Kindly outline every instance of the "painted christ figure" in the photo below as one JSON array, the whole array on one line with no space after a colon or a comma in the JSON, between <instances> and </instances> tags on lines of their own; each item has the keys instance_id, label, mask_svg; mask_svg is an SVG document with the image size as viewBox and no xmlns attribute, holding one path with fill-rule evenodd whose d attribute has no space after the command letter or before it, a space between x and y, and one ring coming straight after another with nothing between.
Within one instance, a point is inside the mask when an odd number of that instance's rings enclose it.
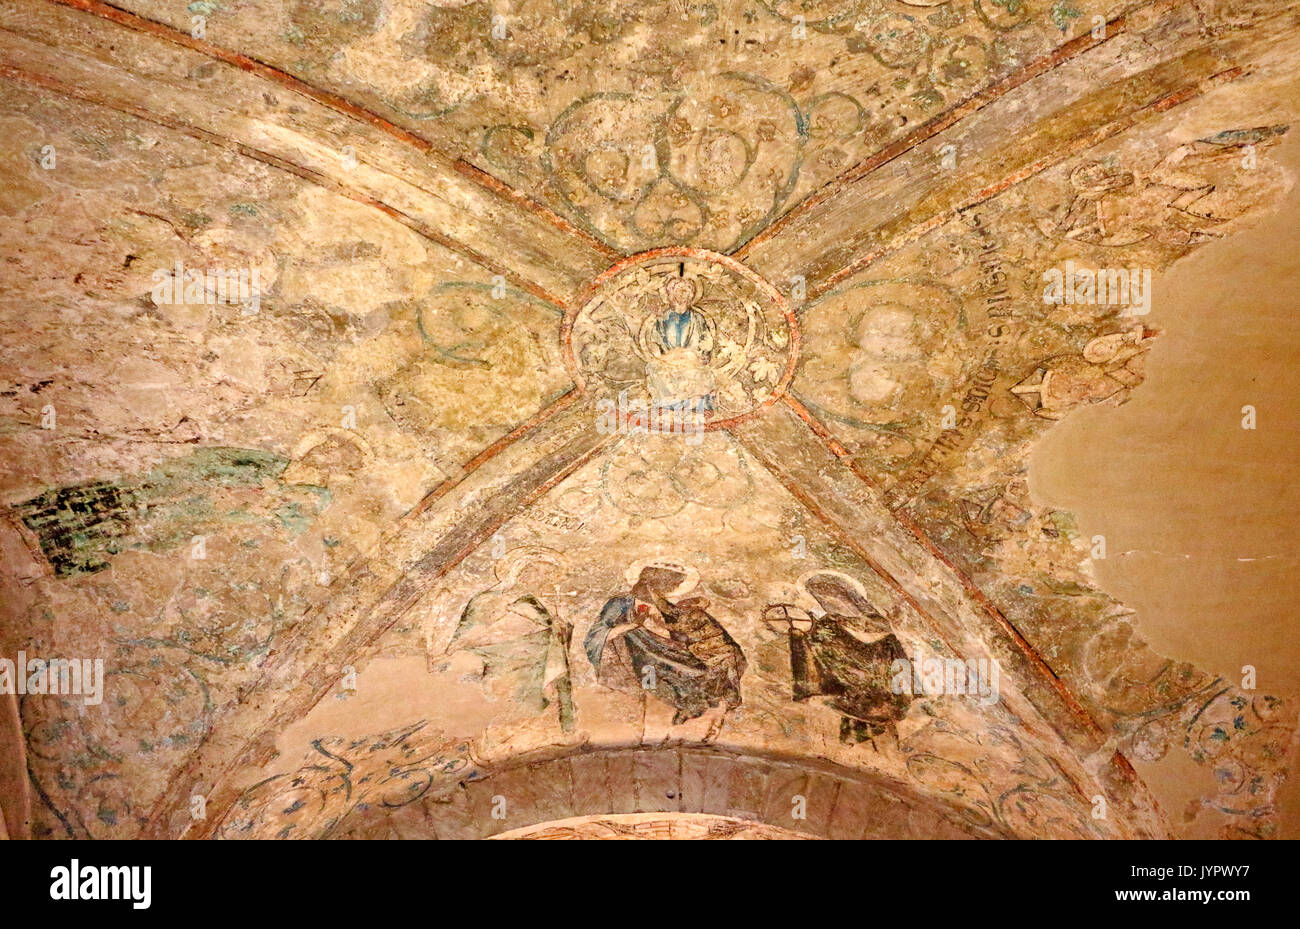
<instances>
[{"instance_id":1,"label":"painted christ figure","mask_svg":"<svg viewBox=\"0 0 1300 929\"><path fill-rule=\"evenodd\" d=\"M716 376L711 364L715 338L713 326L703 311L692 303L696 296L696 285L691 279L672 277L663 284L664 309L660 315L646 320L652 336L647 342L646 379L653 401L662 408L677 409L703 414L712 410Z\"/></svg>"}]
</instances>

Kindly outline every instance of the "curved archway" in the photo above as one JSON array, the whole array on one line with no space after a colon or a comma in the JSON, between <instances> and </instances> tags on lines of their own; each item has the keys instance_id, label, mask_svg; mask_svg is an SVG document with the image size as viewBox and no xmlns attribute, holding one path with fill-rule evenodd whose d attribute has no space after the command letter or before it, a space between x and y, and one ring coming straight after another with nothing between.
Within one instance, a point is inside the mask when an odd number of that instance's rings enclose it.
<instances>
[{"instance_id":1,"label":"curved archway","mask_svg":"<svg viewBox=\"0 0 1300 929\"><path fill-rule=\"evenodd\" d=\"M487 777L468 780L441 794L428 793L400 806L360 804L327 833L329 838L524 838L541 830L577 822L641 823L643 832L665 831L644 823L690 822L686 829L707 834L711 824L719 834L755 826L767 837L809 837L834 839L1005 838L996 828L975 824L959 810L887 780L816 760L734 753L706 746L671 746L659 748L597 749L506 767ZM600 837L601 828L590 828L579 837Z\"/></svg>"}]
</instances>

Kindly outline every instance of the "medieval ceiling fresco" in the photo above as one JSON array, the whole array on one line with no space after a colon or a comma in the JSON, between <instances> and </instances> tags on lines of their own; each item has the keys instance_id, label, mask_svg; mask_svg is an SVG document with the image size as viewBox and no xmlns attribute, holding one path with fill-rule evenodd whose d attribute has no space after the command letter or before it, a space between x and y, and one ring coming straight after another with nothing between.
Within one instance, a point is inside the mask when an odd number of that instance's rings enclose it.
<instances>
[{"instance_id":1,"label":"medieval ceiling fresco","mask_svg":"<svg viewBox=\"0 0 1300 929\"><path fill-rule=\"evenodd\" d=\"M1297 750L1297 694L1148 646L1140 617L1094 579L1106 545L1030 493L1030 452L1072 411L1123 405L1141 385L1164 322L1151 282L1202 246L1246 231L1281 204L1295 181L1282 156L1300 110L1300 3L1293 0L194 0L8 0L0 9L0 328L0 535L5 576L0 628L0 825L9 836L96 838L1033 838L1276 837L1293 828L1279 799ZM1196 795L1190 804L1134 767L1182 758Z\"/></svg>"}]
</instances>

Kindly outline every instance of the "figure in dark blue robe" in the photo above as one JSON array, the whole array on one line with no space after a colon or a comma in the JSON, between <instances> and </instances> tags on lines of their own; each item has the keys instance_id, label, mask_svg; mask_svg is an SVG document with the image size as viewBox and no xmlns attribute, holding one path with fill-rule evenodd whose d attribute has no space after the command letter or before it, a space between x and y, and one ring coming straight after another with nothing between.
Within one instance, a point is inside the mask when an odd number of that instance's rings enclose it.
<instances>
[{"instance_id":1,"label":"figure in dark blue robe","mask_svg":"<svg viewBox=\"0 0 1300 929\"><path fill-rule=\"evenodd\" d=\"M740 680L747 663L737 643L707 611L708 602L697 597L673 603L657 591L678 586L684 577L671 569L651 566L644 569L630 595L609 599L585 638L584 647L601 684L628 693L650 693L675 708L674 725L699 717L712 707L723 706L724 712L741 704ZM644 625L655 610L669 632L668 637L655 633Z\"/></svg>"}]
</instances>

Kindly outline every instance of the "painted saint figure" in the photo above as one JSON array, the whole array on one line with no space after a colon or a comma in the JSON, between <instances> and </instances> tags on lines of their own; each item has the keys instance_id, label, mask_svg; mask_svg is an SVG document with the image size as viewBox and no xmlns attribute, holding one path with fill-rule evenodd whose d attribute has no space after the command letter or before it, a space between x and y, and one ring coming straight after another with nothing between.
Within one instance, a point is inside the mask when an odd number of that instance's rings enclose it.
<instances>
[{"instance_id":1,"label":"painted saint figure","mask_svg":"<svg viewBox=\"0 0 1300 929\"><path fill-rule=\"evenodd\" d=\"M833 572L817 572L800 585L819 603L825 612L817 617L789 604L771 604L764 610L764 620L771 627L788 632L793 683L793 700L806 701L815 698L840 713L840 741L844 742L872 741L887 733L896 737L896 723L906 715L910 704L910 695L892 692L893 662L908 659L899 639L891 631L887 621L864 597L850 580Z\"/></svg>"},{"instance_id":2,"label":"painted saint figure","mask_svg":"<svg viewBox=\"0 0 1300 929\"><path fill-rule=\"evenodd\" d=\"M706 740L716 736L728 711L741 704L740 681L747 664L739 645L707 610L708 600L696 597L672 601L666 594L681 588L688 575L681 568L659 565L644 566L629 594L608 600L586 637L584 647L602 685L628 693L649 693L675 708L673 726L701 716L714 706L723 710L711 727Z\"/></svg>"},{"instance_id":3,"label":"painted saint figure","mask_svg":"<svg viewBox=\"0 0 1300 929\"><path fill-rule=\"evenodd\" d=\"M572 634L571 626L552 612L529 588L530 583L543 584L542 576L520 576L533 567L546 571L557 567L548 554L522 548L505 559L498 585L477 594L467 602L446 652L447 656L472 656L480 665L477 676L490 690L501 690L503 695L540 713L554 704L562 731L573 731L574 712L567 656Z\"/></svg>"}]
</instances>

